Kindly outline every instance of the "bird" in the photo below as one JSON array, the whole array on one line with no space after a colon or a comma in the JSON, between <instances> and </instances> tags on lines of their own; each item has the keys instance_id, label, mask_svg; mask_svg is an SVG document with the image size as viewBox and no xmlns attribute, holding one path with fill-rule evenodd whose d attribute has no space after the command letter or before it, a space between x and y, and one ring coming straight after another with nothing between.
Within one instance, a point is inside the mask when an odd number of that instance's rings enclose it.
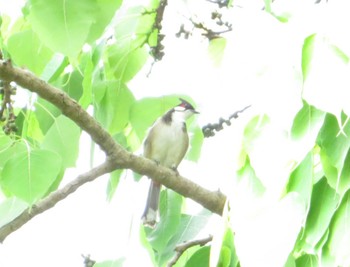
<instances>
[{"instance_id":1,"label":"bird","mask_svg":"<svg viewBox=\"0 0 350 267\"><path fill-rule=\"evenodd\" d=\"M186 120L193 115L198 113L190 103L180 97L179 100L182 102L165 113L164 115L157 119L149 130L144 142L143 149L144 147L143 156L154 161L158 164L169 168L173 170L178 174L177 168L184 157L189 146L189 138L186 126ZM157 222L159 199L161 188L161 184L155 181L151 180L145 209L141 219L142 219L144 225L149 227L154 228Z\"/></svg>"}]
</instances>

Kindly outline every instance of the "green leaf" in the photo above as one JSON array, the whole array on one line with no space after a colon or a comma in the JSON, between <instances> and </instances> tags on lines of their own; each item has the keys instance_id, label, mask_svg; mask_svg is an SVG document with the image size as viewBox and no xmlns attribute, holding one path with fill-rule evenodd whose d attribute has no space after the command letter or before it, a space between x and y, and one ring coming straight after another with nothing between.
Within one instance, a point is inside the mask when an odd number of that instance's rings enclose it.
<instances>
[{"instance_id":1,"label":"green leaf","mask_svg":"<svg viewBox=\"0 0 350 267\"><path fill-rule=\"evenodd\" d=\"M131 92L125 85L121 85L118 81L105 81L94 86L95 97L96 105L96 117L99 122L112 134L122 131L127 125L129 121L130 111L131 107L135 100L134 96Z\"/></svg>"},{"instance_id":2,"label":"green leaf","mask_svg":"<svg viewBox=\"0 0 350 267\"><path fill-rule=\"evenodd\" d=\"M95 263L93 266L94 267L123 267L124 265L125 258L120 258L122 259L115 260L111 260L100 262Z\"/></svg>"},{"instance_id":3,"label":"green leaf","mask_svg":"<svg viewBox=\"0 0 350 267\"><path fill-rule=\"evenodd\" d=\"M94 41L100 36L115 13L116 9L120 6L122 0L85 0L81 1L69 0L53 0L49 1L43 0L31 0L29 19L32 25L33 29L44 43L54 51L62 53L67 56L72 57L76 56L81 49L84 43Z\"/></svg>"},{"instance_id":4,"label":"green leaf","mask_svg":"<svg viewBox=\"0 0 350 267\"><path fill-rule=\"evenodd\" d=\"M230 266L231 258L231 252L229 248L225 246L222 246L220 253L219 261L217 265L217 267L228 267Z\"/></svg>"},{"instance_id":5,"label":"green leaf","mask_svg":"<svg viewBox=\"0 0 350 267\"><path fill-rule=\"evenodd\" d=\"M199 214L193 215L181 214L180 222L178 227L176 231L172 237L163 251L161 252L163 261L161 259L160 262L166 261L175 255L175 251L174 250L177 245L190 240L197 238L200 232L205 226L208 222L212 214L212 213L205 209L203 209ZM184 261L198 249L195 249L191 251L186 251L187 253L183 255L180 259L180 261Z\"/></svg>"},{"instance_id":6,"label":"green leaf","mask_svg":"<svg viewBox=\"0 0 350 267\"><path fill-rule=\"evenodd\" d=\"M1 137L0 135L0 169L2 169L6 162L10 159L24 152L28 149L25 143L20 141L14 142L10 137L6 135L2 135Z\"/></svg>"},{"instance_id":7,"label":"green leaf","mask_svg":"<svg viewBox=\"0 0 350 267\"><path fill-rule=\"evenodd\" d=\"M40 98L36 101L35 106L35 113L40 125L40 127L44 135L47 131L48 131L54 122L56 117L58 117L61 113L61 111L55 106L49 102L46 101L41 98Z\"/></svg>"},{"instance_id":8,"label":"green leaf","mask_svg":"<svg viewBox=\"0 0 350 267\"><path fill-rule=\"evenodd\" d=\"M303 139L307 139L303 145L307 145L308 149L310 149L314 146L317 135L319 131L323 124L326 113L317 109L314 107L304 102L301 110L297 114L294 119L293 124L291 130L291 137L295 140L299 142L304 141Z\"/></svg>"},{"instance_id":9,"label":"green leaf","mask_svg":"<svg viewBox=\"0 0 350 267\"><path fill-rule=\"evenodd\" d=\"M310 204L311 195L313 186L313 156L311 151L291 174L289 181L287 185L287 192L298 192L300 195L304 200L307 206L311 205Z\"/></svg>"},{"instance_id":10,"label":"green leaf","mask_svg":"<svg viewBox=\"0 0 350 267\"><path fill-rule=\"evenodd\" d=\"M217 265L217 266L228 267L236 267L238 263L238 256L237 256L234 244L234 235L231 229L227 228L224 235L222 242L222 246L220 252L219 261Z\"/></svg>"},{"instance_id":11,"label":"green leaf","mask_svg":"<svg viewBox=\"0 0 350 267\"><path fill-rule=\"evenodd\" d=\"M328 185L327 181L324 177L314 186L312 194L310 209L308 214L304 231L301 239L298 246L300 250L304 251L304 252L313 254L317 252L317 245L323 237L329 226L332 217L337 208L340 199L338 194Z\"/></svg>"},{"instance_id":12,"label":"green leaf","mask_svg":"<svg viewBox=\"0 0 350 267\"><path fill-rule=\"evenodd\" d=\"M40 142L43 140L44 136L40 128L40 125L38 120L34 112L30 110L26 110L26 112L24 122L22 128L22 137L24 138L28 138L28 137Z\"/></svg>"},{"instance_id":13,"label":"green leaf","mask_svg":"<svg viewBox=\"0 0 350 267\"><path fill-rule=\"evenodd\" d=\"M208 266L209 267L209 263L210 247L208 246L204 246L196 251L188 260L186 263L185 267L197 267L199 266L204 267Z\"/></svg>"},{"instance_id":14,"label":"green leaf","mask_svg":"<svg viewBox=\"0 0 350 267\"><path fill-rule=\"evenodd\" d=\"M139 39L128 42L118 42L108 48L106 52L107 53L108 63L112 72L113 72L115 78L123 82L127 82L131 80L140 70L145 63L148 57L148 53L146 48L143 44L144 40L142 39Z\"/></svg>"},{"instance_id":15,"label":"green leaf","mask_svg":"<svg viewBox=\"0 0 350 267\"><path fill-rule=\"evenodd\" d=\"M83 74L78 70L76 69L71 72L64 75L57 80L56 80L54 84L59 87L63 87L61 88L71 97L78 102L81 97L82 97L83 93Z\"/></svg>"},{"instance_id":16,"label":"green leaf","mask_svg":"<svg viewBox=\"0 0 350 267\"><path fill-rule=\"evenodd\" d=\"M62 159L57 153L47 150L33 150L20 153L10 159L6 162L2 172L0 183L5 190L7 192L25 201L31 205L44 196L61 171L62 165Z\"/></svg>"},{"instance_id":17,"label":"green leaf","mask_svg":"<svg viewBox=\"0 0 350 267\"><path fill-rule=\"evenodd\" d=\"M0 228L10 222L23 212L27 207L28 209L28 204L25 202L17 198L13 197L5 199L1 204L0 202Z\"/></svg>"},{"instance_id":18,"label":"green leaf","mask_svg":"<svg viewBox=\"0 0 350 267\"><path fill-rule=\"evenodd\" d=\"M63 72L64 70L67 66L69 62L67 58L60 54L56 53L46 65L42 73L41 78L46 81L51 82L55 81Z\"/></svg>"},{"instance_id":19,"label":"green leaf","mask_svg":"<svg viewBox=\"0 0 350 267\"><path fill-rule=\"evenodd\" d=\"M75 163L78 156L79 150L79 142L80 138L81 130L77 125L65 116L61 115L62 116L57 117L54 123L49 130L48 130L42 143L42 148L54 151L63 158L63 167L71 167L75 166Z\"/></svg>"},{"instance_id":20,"label":"green leaf","mask_svg":"<svg viewBox=\"0 0 350 267\"><path fill-rule=\"evenodd\" d=\"M350 125L349 123L343 126L343 130L344 134L340 133L340 130L338 122L334 115L327 114L324 124L320 131L318 138L318 143L321 149L320 153L322 165L327 178L330 185L337 190L338 193L342 194L350 187L349 180L347 176L350 170L348 166L349 166L350 157L349 152L350 144L350 140L348 137L350 133ZM344 117L342 121L346 121Z\"/></svg>"},{"instance_id":21,"label":"green leaf","mask_svg":"<svg viewBox=\"0 0 350 267\"><path fill-rule=\"evenodd\" d=\"M344 196L341 203L332 220L330 227L330 233L328 241L326 245L329 249L331 255L335 257L336 265L333 266L348 266L350 261L350 253L349 249L350 245L350 230L349 226L350 216L350 190Z\"/></svg>"},{"instance_id":22,"label":"green leaf","mask_svg":"<svg viewBox=\"0 0 350 267\"><path fill-rule=\"evenodd\" d=\"M302 62L304 78L303 97L308 103L320 109L338 116L339 116L343 110L345 113L350 114L350 111L348 101L348 89L350 85L349 69L348 64L348 57L327 38L320 35L314 35L307 38L304 45Z\"/></svg>"},{"instance_id":23,"label":"green leaf","mask_svg":"<svg viewBox=\"0 0 350 267\"><path fill-rule=\"evenodd\" d=\"M130 122L139 140L143 140L146 134L147 129L152 126L152 125L157 118L161 116L167 111L171 108L179 104L178 96L165 96L158 98L144 98L135 102L131 108L130 115Z\"/></svg>"},{"instance_id":24,"label":"green leaf","mask_svg":"<svg viewBox=\"0 0 350 267\"><path fill-rule=\"evenodd\" d=\"M225 38L213 38L209 43L208 51L210 57L213 62L214 66L220 66L221 62L223 58L227 41Z\"/></svg>"},{"instance_id":25,"label":"green leaf","mask_svg":"<svg viewBox=\"0 0 350 267\"><path fill-rule=\"evenodd\" d=\"M305 38L302 50L302 70L304 81L306 80L309 74L311 66L311 64L313 56L315 41L315 34L313 34Z\"/></svg>"},{"instance_id":26,"label":"green leaf","mask_svg":"<svg viewBox=\"0 0 350 267\"><path fill-rule=\"evenodd\" d=\"M263 184L266 189L272 193L279 194L284 189L290 173L291 166L300 160L302 160L305 155L300 154L295 151L291 141L284 130L277 125L272 123L266 115L254 117L246 126L244 132L244 138L243 143L245 152L248 154L251 166L252 166L257 176Z\"/></svg>"},{"instance_id":27,"label":"green leaf","mask_svg":"<svg viewBox=\"0 0 350 267\"><path fill-rule=\"evenodd\" d=\"M85 110L92 102L93 96L92 91L93 93L92 87L93 79L93 75L94 67L95 67L93 63L92 58L88 57L87 62L84 70L83 87L83 93L80 99L79 98L79 103Z\"/></svg>"},{"instance_id":28,"label":"green leaf","mask_svg":"<svg viewBox=\"0 0 350 267\"><path fill-rule=\"evenodd\" d=\"M94 22L91 26L91 28L89 34L87 38L87 42L91 43L98 39L104 31L106 27L111 21L116 12L120 7L122 3L122 0L97 0L92 3L95 5L94 10L95 8L94 17Z\"/></svg>"},{"instance_id":29,"label":"green leaf","mask_svg":"<svg viewBox=\"0 0 350 267\"><path fill-rule=\"evenodd\" d=\"M139 71L146 62L149 54L148 49L144 46L149 40L150 34L154 31L154 27L156 12L146 12L145 8L141 6L137 6L128 10L124 17L121 18L115 28L115 37L117 41L107 48L106 54L109 67L113 73L115 78L125 82L130 81Z\"/></svg>"},{"instance_id":30,"label":"green leaf","mask_svg":"<svg viewBox=\"0 0 350 267\"><path fill-rule=\"evenodd\" d=\"M317 267L319 266L319 262L317 256L313 255L310 255L306 254L300 257L296 260L296 267Z\"/></svg>"},{"instance_id":31,"label":"green leaf","mask_svg":"<svg viewBox=\"0 0 350 267\"><path fill-rule=\"evenodd\" d=\"M191 145L189 150L187 154L186 155L186 159L197 162L199 158L200 158L202 145L203 145L204 137L203 133L201 128L197 126L193 129L191 129L189 130L191 134L190 135L190 143Z\"/></svg>"},{"instance_id":32,"label":"green leaf","mask_svg":"<svg viewBox=\"0 0 350 267\"><path fill-rule=\"evenodd\" d=\"M158 252L156 256L156 261L161 265L165 262L170 258L168 251L168 244L169 242L177 232L180 224L181 214L181 209L183 201L183 197L176 193L171 190L166 189L161 192L159 208L160 210L160 221L157 225L155 229L148 231L147 237L150 243L154 250Z\"/></svg>"},{"instance_id":33,"label":"green leaf","mask_svg":"<svg viewBox=\"0 0 350 267\"><path fill-rule=\"evenodd\" d=\"M27 68L36 74L40 75L51 58L53 54L51 50L41 43L41 41L37 36L32 30L26 30L14 34L8 39L7 48L11 56L11 60L13 60L16 65Z\"/></svg>"},{"instance_id":34,"label":"green leaf","mask_svg":"<svg viewBox=\"0 0 350 267\"><path fill-rule=\"evenodd\" d=\"M123 170L114 170L110 175L110 176L107 187L107 199L110 201L112 198L119 184L120 179L121 175L123 172Z\"/></svg>"}]
</instances>

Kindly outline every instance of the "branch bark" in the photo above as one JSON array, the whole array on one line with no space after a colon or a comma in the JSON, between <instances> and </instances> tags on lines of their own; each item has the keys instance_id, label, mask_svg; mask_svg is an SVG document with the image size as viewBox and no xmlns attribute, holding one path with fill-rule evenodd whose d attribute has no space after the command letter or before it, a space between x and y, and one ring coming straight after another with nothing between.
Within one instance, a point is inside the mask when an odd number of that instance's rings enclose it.
<instances>
[{"instance_id":1,"label":"branch bark","mask_svg":"<svg viewBox=\"0 0 350 267\"><path fill-rule=\"evenodd\" d=\"M152 161L143 157L132 154L116 143L109 133L74 100L64 92L52 86L40 79L30 72L13 66L10 61L0 60L0 79L10 82L13 81L20 86L38 94L39 96L53 104L61 110L63 114L69 118L90 135L94 142L99 145L106 154L106 162L98 167L93 169L87 173L79 176L73 181L61 189L54 192L44 199L40 201L30 209L26 210L11 222L0 228L0 242L3 242L7 236L18 229L35 216L50 208L73 192L83 184L93 180L102 175L117 169L129 169L142 175L145 175L184 196L192 199L214 213L221 215L222 213L226 198L220 191L210 191L164 167L158 166Z\"/></svg>"},{"instance_id":2,"label":"branch bark","mask_svg":"<svg viewBox=\"0 0 350 267\"><path fill-rule=\"evenodd\" d=\"M171 267L175 265L183 253L188 249L194 246L200 245L198 246L203 246L212 241L213 237L211 235L207 237L202 239L194 240L180 244L175 247L175 251L176 253L174 257L168 262L167 267Z\"/></svg>"}]
</instances>

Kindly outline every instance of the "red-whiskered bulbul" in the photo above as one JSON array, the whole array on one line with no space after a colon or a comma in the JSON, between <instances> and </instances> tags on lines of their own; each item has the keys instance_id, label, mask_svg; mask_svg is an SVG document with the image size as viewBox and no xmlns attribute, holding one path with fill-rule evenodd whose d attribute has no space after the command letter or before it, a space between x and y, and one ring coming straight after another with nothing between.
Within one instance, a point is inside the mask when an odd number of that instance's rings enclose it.
<instances>
[{"instance_id":1,"label":"red-whiskered bulbul","mask_svg":"<svg viewBox=\"0 0 350 267\"><path fill-rule=\"evenodd\" d=\"M186 127L185 121L194 114L198 113L190 103L180 98L181 103L177 106L171 109L156 121L150 129L144 143L144 156L155 161L156 162L161 165L172 169L177 172L177 168L185 155L189 145L189 138ZM145 209L142 218L144 225L154 227L157 221L159 200L161 186L162 185L152 180L149 190Z\"/></svg>"}]
</instances>

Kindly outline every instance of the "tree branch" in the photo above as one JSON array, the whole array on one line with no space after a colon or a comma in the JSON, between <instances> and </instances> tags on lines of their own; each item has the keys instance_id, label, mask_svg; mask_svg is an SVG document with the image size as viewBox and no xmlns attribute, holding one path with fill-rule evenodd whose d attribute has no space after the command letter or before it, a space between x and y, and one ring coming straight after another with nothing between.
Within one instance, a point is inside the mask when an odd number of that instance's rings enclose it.
<instances>
[{"instance_id":1,"label":"tree branch","mask_svg":"<svg viewBox=\"0 0 350 267\"><path fill-rule=\"evenodd\" d=\"M192 199L214 213L221 215L227 198L219 191L212 192L185 178L177 174L173 171L163 166L158 166L151 160L132 154L116 143L109 133L75 101L69 97L66 93L48 84L30 72L13 66L9 61L0 60L0 79L7 81L14 81L20 86L38 94L42 98L50 102L60 109L64 114L90 135L92 139L96 142L107 155L107 161L103 164L87 173L79 176L78 178L61 189L52 193L46 198L40 201L29 210L26 210L11 222L0 228L0 242L2 242L9 234L18 229L32 218L50 208L70 194L74 192L79 186L115 169L130 169L142 175L145 175L171 189L184 196Z\"/></svg>"},{"instance_id":2,"label":"tree branch","mask_svg":"<svg viewBox=\"0 0 350 267\"><path fill-rule=\"evenodd\" d=\"M176 251L176 253L174 257L168 262L167 267L170 267L176 264L176 263L184 252L191 247L199 245L202 246L206 245L207 243L212 241L213 237L214 236L209 235L208 237L202 239L194 240L177 245L174 250Z\"/></svg>"},{"instance_id":3,"label":"tree branch","mask_svg":"<svg viewBox=\"0 0 350 267\"><path fill-rule=\"evenodd\" d=\"M224 124L225 124L228 126L232 125L231 124L231 120L234 119L238 118L239 114L243 112L251 106L252 105L249 105L244 108L240 110L236 111L232 114L230 115L228 119L226 119L220 118L218 123L210 123L202 127L202 130L204 137L209 138L207 137L211 137L215 135L215 132L219 132L219 131L223 130Z\"/></svg>"},{"instance_id":4,"label":"tree branch","mask_svg":"<svg viewBox=\"0 0 350 267\"><path fill-rule=\"evenodd\" d=\"M80 175L75 179L71 182L66 185L61 189L57 190L53 192L47 197L41 200L36 204L28 208L12 221L0 228L0 243L2 243L8 235L17 230L35 216L55 206L58 202L62 200L72 193L76 191L80 186L88 182L92 181L102 175L108 173L113 170L113 166L110 161L106 161L106 162L84 174Z\"/></svg>"}]
</instances>

